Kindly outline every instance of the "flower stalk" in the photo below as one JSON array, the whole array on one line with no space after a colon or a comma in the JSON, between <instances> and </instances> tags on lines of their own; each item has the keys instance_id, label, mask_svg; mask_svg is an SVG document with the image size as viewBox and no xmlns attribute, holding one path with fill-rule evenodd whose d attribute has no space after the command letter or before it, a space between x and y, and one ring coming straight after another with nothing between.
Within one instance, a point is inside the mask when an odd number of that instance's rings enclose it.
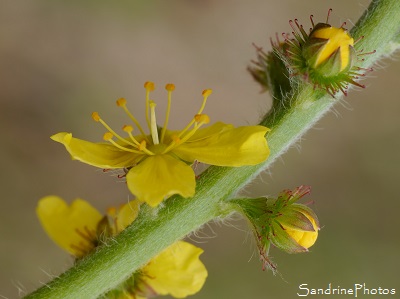
<instances>
[{"instance_id":1,"label":"flower stalk","mask_svg":"<svg viewBox=\"0 0 400 299\"><path fill-rule=\"evenodd\" d=\"M192 198L184 199L174 196L165 201L165 205L159 208L156 215L147 207L143 208L134 225L129 226L107 246L102 246L92 254L84 258L67 271L24 298L96 298L125 280L134 271L140 268L164 249L214 218L223 217L232 211L221 209L221 201L227 200L281 155L324 114L339 100L339 96L335 99L323 91L313 91L312 85L302 82L297 82L280 99L277 93L273 108L260 123L272 129L267 135L271 153L269 159L264 163L253 166L245 166L240 168L220 167L211 167L201 175L197 183L196 195ZM400 0L374 0L350 33L355 38L365 36L356 46L367 51L376 50L376 54L365 56L365 61L360 63L360 67L369 67L383 57L390 55L398 48L400 27ZM388 48L389 44L396 45Z\"/></svg>"}]
</instances>

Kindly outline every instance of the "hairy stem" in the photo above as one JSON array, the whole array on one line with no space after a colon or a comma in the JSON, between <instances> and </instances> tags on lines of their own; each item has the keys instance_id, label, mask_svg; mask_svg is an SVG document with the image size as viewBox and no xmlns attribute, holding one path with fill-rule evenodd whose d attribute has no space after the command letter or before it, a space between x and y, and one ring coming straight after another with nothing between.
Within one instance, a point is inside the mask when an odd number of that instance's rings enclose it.
<instances>
[{"instance_id":1,"label":"hairy stem","mask_svg":"<svg viewBox=\"0 0 400 299\"><path fill-rule=\"evenodd\" d=\"M196 195L192 198L184 199L176 196L166 201L164 205L156 213L147 208L143 209L135 222L110 242L104 246L99 247L97 251L78 262L70 269L44 286L24 298L68 298L75 299L96 298L123 281L134 271L146 264L149 260L171 244L196 230L209 221L216 218L226 216L220 207L220 202L230 198L247 183L264 170L278 157L284 153L295 141L340 99L332 97L321 91L314 91L308 84L300 83L289 95L281 105L277 105L266 115L261 124L270 127L271 131L267 137L271 150L271 154L268 160L264 163L254 166L236 168L218 167L213 166L203 173L197 183ZM400 17L400 0L374 0L352 30L352 35L357 39L360 35L365 37L356 46L363 48L366 53L376 49L377 54L365 56L365 61L360 64L364 67L368 67L383 57L391 54L399 47Z\"/></svg>"}]
</instances>

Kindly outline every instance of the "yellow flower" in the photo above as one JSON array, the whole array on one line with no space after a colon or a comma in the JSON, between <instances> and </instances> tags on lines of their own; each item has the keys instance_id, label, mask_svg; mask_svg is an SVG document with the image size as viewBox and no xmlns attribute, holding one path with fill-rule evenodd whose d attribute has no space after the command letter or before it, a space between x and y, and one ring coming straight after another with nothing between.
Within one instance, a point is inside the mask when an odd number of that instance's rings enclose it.
<instances>
[{"instance_id":1,"label":"yellow flower","mask_svg":"<svg viewBox=\"0 0 400 299\"><path fill-rule=\"evenodd\" d=\"M100 243L100 237L106 232L106 237L114 235L120 232L136 218L138 213L139 207L138 201L132 201L122 206L118 210L110 209L108 215L103 217L98 211L87 202L81 199L75 199L69 207L59 196L47 196L40 200L36 209L37 215L43 227L48 235L55 243L75 257L80 258L86 255ZM113 221L107 221L110 216Z\"/></svg>"},{"instance_id":2,"label":"yellow flower","mask_svg":"<svg viewBox=\"0 0 400 299\"><path fill-rule=\"evenodd\" d=\"M153 82L146 82L144 86L146 90L146 119L150 134L146 134L136 119L128 109L124 98L117 100L117 105L123 109L141 133L135 137L132 133L134 128L129 125L122 126L127 137L119 136L95 111L92 115L93 119L99 122L109 131L104 134L104 139L109 143L94 143L74 138L71 133L64 132L53 135L52 139L63 144L73 159L101 168L111 169L122 168L127 170L126 179L129 190L140 200L154 207L166 198L174 194L179 194L184 197L192 197L195 192L195 174L190 166L195 160L212 165L237 167L245 165L253 165L263 162L269 155L269 150L265 136L269 129L262 126L249 126L235 128L231 125L218 122L207 128L201 127L209 122L209 118L206 114L202 114L206 102L212 91L208 89L203 91L203 103L195 116L182 131L171 131L167 129L169 118L172 92L176 87L172 84L167 84L168 103L165 121L162 128L157 127L155 110L156 104L150 100L150 92L155 88Z\"/></svg>"},{"instance_id":3,"label":"yellow flower","mask_svg":"<svg viewBox=\"0 0 400 299\"><path fill-rule=\"evenodd\" d=\"M179 241L174 244L165 250L153 259L141 271L140 283L143 292L153 292L159 295L170 295L176 298L182 298L196 293L201 289L204 284L208 274L204 264L199 260L199 256L203 253L203 250L189 243L183 241Z\"/></svg>"},{"instance_id":4,"label":"yellow flower","mask_svg":"<svg viewBox=\"0 0 400 299\"><path fill-rule=\"evenodd\" d=\"M61 247L77 258L82 258L102 242L101 238L110 237L118 234L136 219L139 209L139 202L136 200L123 205L119 208L110 208L104 217L88 203L81 199L77 199L69 206L60 198L56 196L47 196L40 200L37 207L37 214L43 227L50 237L54 241ZM182 241L178 241L163 251L140 270L132 275L128 280L120 285L117 289L110 291L108 298L144 298L156 295L165 295L169 294L177 298L183 298L199 291L204 284L208 274L206 268L199 258L203 250L189 243Z\"/></svg>"}]
</instances>

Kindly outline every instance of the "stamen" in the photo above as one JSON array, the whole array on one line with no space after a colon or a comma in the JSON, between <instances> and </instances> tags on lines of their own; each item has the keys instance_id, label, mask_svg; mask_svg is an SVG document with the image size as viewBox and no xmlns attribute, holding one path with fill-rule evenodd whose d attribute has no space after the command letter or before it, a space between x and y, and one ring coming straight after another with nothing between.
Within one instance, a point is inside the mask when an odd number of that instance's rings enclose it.
<instances>
[{"instance_id":1,"label":"stamen","mask_svg":"<svg viewBox=\"0 0 400 299\"><path fill-rule=\"evenodd\" d=\"M113 134L109 132L108 132L103 135L103 139L106 141L108 141L115 146L120 149L126 151L136 153L141 153L143 152L139 151L124 147L118 144L113 140L112 141L113 135Z\"/></svg>"},{"instance_id":2,"label":"stamen","mask_svg":"<svg viewBox=\"0 0 400 299\"><path fill-rule=\"evenodd\" d=\"M93 249L96 245L96 236L95 232L91 230L86 226L83 229L83 230L76 228L75 231L80 237L81 238L78 244L70 244L70 248L74 250L78 253L77 256L80 257L85 255Z\"/></svg>"},{"instance_id":3,"label":"stamen","mask_svg":"<svg viewBox=\"0 0 400 299\"><path fill-rule=\"evenodd\" d=\"M151 100L149 104L150 106L150 110L151 116L150 121L150 127L151 135L153 140L153 144L155 145L159 144L159 141L157 127L155 111L156 104L152 101Z\"/></svg>"},{"instance_id":4,"label":"stamen","mask_svg":"<svg viewBox=\"0 0 400 299\"><path fill-rule=\"evenodd\" d=\"M176 144L180 144L181 142L181 140L178 136L174 135L173 134L172 139Z\"/></svg>"},{"instance_id":5,"label":"stamen","mask_svg":"<svg viewBox=\"0 0 400 299\"><path fill-rule=\"evenodd\" d=\"M203 98L203 100L202 105L197 113L197 114L201 114L205 107L208 97L212 94L212 90L211 89L207 89L202 92ZM196 119L192 119L190 123L179 133L178 137L180 137L194 124L195 120Z\"/></svg>"},{"instance_id":6,"label":"stamen","mask_svg":"<svg viewBox=\"0 0 400 299\"><path fill-rule=\"evenodd\" d=\"M163 154L167 153L169 151L175 147L176 146L182 143L181 141L183 141L176 135L174 135L171 137L172 141L169 145L162 153Z\"/></svg>"},{"instance_id":7,"label":"stamen","mask_svg":"<svg viewBox=\"0 0 400 299\"><path fill-rule=\"evenodd\" d=\"M193 129L191 129L182 139L179 133L179 136L173 136L172 139L173 140L169 146L161 153L165 154L176 146L185 142L196 133L197 130L203 125L209 123L210 119L208 115L202 114L196 114L192 121L194 123L196 123Z\"/></svg>"},{"instance_id":8,"label":"stamen","mask_svg":"<svg viewBox=\"0 0 400 299\"><path fill-rule=\"evenodd\" d=\"M201 126L210 122L210 119L208 115L204 114L196 114L194 118L194 119L196 123L193 129L190 131L181 139L181 143L182 143L186 142L189 138L193 136L194 134Z\"/></svg>"},{"instance_id":9,"label":"stamen","mask_svg":"<svg viewBox=\"0 0 400 299\"><path fill-rule=\"evenodd\" d=\"M171 98L172 92L175 88L175 85L173 84L167 84L165 87L168 93L168 103L164 125L162 129L161 136L161 143L163 143L164 138L168 123L169 119L170 110L171 104Z\"/></svg>"},{"instance_id":10,"label":"stamen","mask_svg":"<svg viewBox=\"0 0 400 299\"><path fill-rule=\"evenodd\" d=\"M127 125L126 124L123 128L124 131L128 133L133 142L136 144L139 151L143 151L145 153L149 155L154 155L154 153L147 149L146 146L146 141L145 139L143 140L139 143L134 137L131 133L133 130L133 128L131 126Z\"/></svg>"},{"instance_id":11,"label":"stamen","mask_svg":"<svg viewBox=\"0 0 400 299\"><path fill-rule=\"evenodd\" d=\"M139 146L139 150L144 151L146 150L146 141L144 140L143 139Z\"/></svg>"},{"instance_id":12,"label":"stamen","mask_svg":"<svg viewBox=\"0 0 400 299\"><path fill-rule=\"evenodd\" d=\"M138 128L143 136L147 136L146 135L140 124L130 111L128 109L126 106L126 100L125 98L121 98L116 101L117 105L118 106L123 108L125 112L135 124Z\"/></svg>"},{"instance_id":13,"label":"stamen","mask_svg":"<svg viewBox=\"0 0 400 299\"><path fill-rule=\"evenodd\" d=\"M204 114L196 114L194 118L194 119L197 123L206 124L210 122L210 119L208 115Z\"/></svg>"},{"instance_id":14,"label":"stamen","mask_svg":"<svg viewBox=\"0 0 400 299\"><path fill-rule=\"evenodd\" d=\"M139 143L134 137L131 132L133 131L133 127L129 125L124 125L122 128L123 131L127 132L132 141L137 145L139 145Z\"/></svg>"},{"instance_id":15,"label":"stamen","mask_svg":"<svg viewBox=\"0 0 400 299\"><path fill-rule=\"evenodd\" d=\"M95 122L99 122L113 135L117 137L117 139L118 139L123 142L134 147L136 147L135 144L134 144L123 138L119 135L113 130L102 120L97 112L93 112L92 115L93 120L97 121Z\"/></svg>"},{"instance_id":16,"label":"stamen","mask_svg":"<svg viewBox=\"0 0 400 299\"><path fill-rule=\"evenodd\" d=\"M106 209L106 213L111 217L116 217L116 208L114 207L109 207Z\"/></svg>"},{"instance_id":17,"label":"stamen","mask_svg":"<svg viewBox=\"0 0 400 299\"><path fill-rule=\"evenodd\" d=\"M149 113L149 101L150 103L149 95L151 90L152 92L155 88L155 86L153 82L148 81L146 82L145 82L144 86L146 90L146 108L145 112L146 116L146 120L148 125L149 130L151 128L150 124Z\"/></svg>"}]
</instances>

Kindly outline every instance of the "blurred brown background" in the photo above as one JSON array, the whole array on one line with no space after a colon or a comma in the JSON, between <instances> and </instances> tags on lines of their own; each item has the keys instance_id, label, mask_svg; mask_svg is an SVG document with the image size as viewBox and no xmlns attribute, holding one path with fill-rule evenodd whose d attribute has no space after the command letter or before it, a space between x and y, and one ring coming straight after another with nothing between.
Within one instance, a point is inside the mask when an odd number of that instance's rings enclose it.
<instances>
[{"instance_id":1,"label":"blurred brown background","mask_svg":"<svg viewBox=\"0 0 400 299\"><path fill-rule=\"evenodd\" d=\"M64 148L50 140L49 136L60 131L71 131L77 137L100 142L104 129L90 118L91 111L98 111L114 127L119 128L126 119L114 103L118 97L126 97L131 108L141 121L144 117L144 81L153 80L159 87L153 97L157 102L159 115L163 115L166 101L165 84L171 82L177 86L173 99L171 128L180 128L190 119L200 103L202 90L209 87L214 90L206 109L212 120L220 120L237 125L255 124L270 105L270 95L259 93L260 89L245 70L255 53L252 42L270 50L269 37L278 32L290 31L288 20L296 17L308 28L310 14L314 14L316 21L324 21L329 7L334 8L330 23L337 25L347 20L349 29L370 2L337 0L233 1L200 0L184 1L35 1L7 0L0 4L0 132L1 198L0 221L0 298L16 298L36 288L71 265L71 258L47 238L35 215L35 206L40 197L50 194L60 195L68 201L81 196L100 210L131 197L125 185L101 171L78 162L71 162ZM352 91L343 104L327 115L292 149L265 174L246 188L245 195L276 195L280 190L306 184L313 187L311 197L323 227L318 241L309 254L289 255L273 250L272 255L283 277L263 271L246 226L240 221L229 221L230 226L210 224L217 237L208 228L204 231L210 238L197 239L205 250L202 259L209 270L209 277L203 290L192 298L297 298L298 284L306 283L315 288L325 287L331 282L334 286L353 287L354 283L367 283L368 287L396 288L399 293L400 245L398 230L400 224L398 190L400 155L400 122L398 116L400 104L398 91L400 63L387 60L366 81L367 90Z\"/></svg>"}]
</instances>

